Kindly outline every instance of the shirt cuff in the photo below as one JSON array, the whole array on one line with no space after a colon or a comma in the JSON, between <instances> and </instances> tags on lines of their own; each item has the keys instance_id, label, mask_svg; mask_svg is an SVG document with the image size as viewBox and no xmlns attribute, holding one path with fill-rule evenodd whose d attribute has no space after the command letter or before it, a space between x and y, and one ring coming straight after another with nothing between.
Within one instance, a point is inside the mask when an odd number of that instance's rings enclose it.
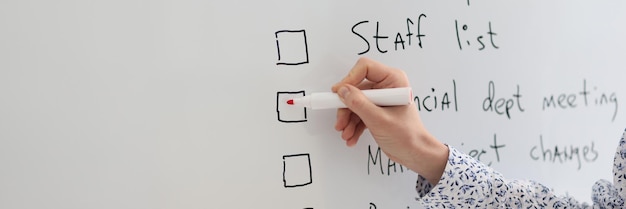
<instances>
[{"instance_id":1,"label":"shirt cuff","mask_svg":"<svg viewBox=\"0 0 626 209\"><path fill-rule=\"evenodd\" d=\"M488 184L504 183L502 182L488 182L493 179L494 175L502 175L470 156L459 151L449 145L449 155L447 163L441 178L437 185L432 185L422 176L418 175L416 190L418 194L417 201L427 208L453 208L459 205L472 205L478 207L487 207L490 198Z\"/></svg>"}]
</instances>

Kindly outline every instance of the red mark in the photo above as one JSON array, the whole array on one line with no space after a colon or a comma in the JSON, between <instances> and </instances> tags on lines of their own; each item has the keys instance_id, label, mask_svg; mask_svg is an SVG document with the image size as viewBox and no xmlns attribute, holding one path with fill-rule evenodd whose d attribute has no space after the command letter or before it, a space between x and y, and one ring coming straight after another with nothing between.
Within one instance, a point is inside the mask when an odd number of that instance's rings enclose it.
<instances>
[{"instance_id":1,"label":"red mark","mask_svg":"<svg viewBox=\"0 0 626 209\"><path fill-rule=\"evenodd\" d=\"M287 104L291 105L295 104L294 103L293 99L290 100L289 101L288 99Z\"/></svg>"}]
</instances>

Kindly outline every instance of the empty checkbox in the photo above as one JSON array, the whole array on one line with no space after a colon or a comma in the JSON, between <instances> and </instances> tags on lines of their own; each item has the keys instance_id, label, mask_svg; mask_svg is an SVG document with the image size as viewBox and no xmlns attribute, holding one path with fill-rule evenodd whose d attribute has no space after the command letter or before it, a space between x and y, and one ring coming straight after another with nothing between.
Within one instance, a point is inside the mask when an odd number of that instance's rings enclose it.
<instances>
[{"instance_id":1,"label":"empty checkbox","mask_svg":"<svg viewBox=\"0 0 626 209\"><path fill-rule=\"evenodd\" d=\"M278 60L277 65L298 65L305 64L309 62L307 41L306 36L305 30L283 30L275 32L277 48L278 52Z\"/></svg>"},{"instance_id":2,"label":"empty checkbox","mask_svg":"<svg viewBox=\"0 0 626 209\"><path fill-rule=\"evenodd\" d=\"M312 183L312 175L310 158L310 154L297 154L295 155L283 155L283 162L284 165L283 170L283 177L284 187L300 187L308 185Z\"/></svg>"}]
</instances>

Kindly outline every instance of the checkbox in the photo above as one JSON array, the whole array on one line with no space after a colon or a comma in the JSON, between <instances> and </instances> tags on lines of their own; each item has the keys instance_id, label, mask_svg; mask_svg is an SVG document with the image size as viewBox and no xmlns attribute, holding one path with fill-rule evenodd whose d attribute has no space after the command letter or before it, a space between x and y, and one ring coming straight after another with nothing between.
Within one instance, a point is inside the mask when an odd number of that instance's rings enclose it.
<instances>
[{"instance_id":1,"label":"checkbox","mask_svg":"<svg viewBox=\"0 0 626 209\"><path fill-rule=\"evenodd\" d=\"M278 60L277 65L298 65L305 64L309 62L307 41L306 36L305 30L283 30L275 32L278 55Z\"/></svg>"},{"instance_id":2,"label":"checkbox","mask_svg":"<svg viewBox=\"0 0 626 209\"><path fill-rule=\"evenodd\" d=\"M296 154L294 155L283 155L283 162L284 165L283 170L283 177L284 187L288 188L295 187L300 187L308 185L312 183L312 175L310 158L310 154Z\"/></svg>"},{"instance_id":3,"label":"checkbox","mask_svg":"<svg viewBox=\"0 0 626 209\"><path fill-rule=\"evenodd\" d=\"M286 91L284 92L277 92L277 104L276 108L278 119L278 121L285 123L292 123L307 122L307 113L305 107L289 105L287 103L288 100L296 98L305 97L305 91L300 91L290 92Z\"/></svg>"}]
</instances>

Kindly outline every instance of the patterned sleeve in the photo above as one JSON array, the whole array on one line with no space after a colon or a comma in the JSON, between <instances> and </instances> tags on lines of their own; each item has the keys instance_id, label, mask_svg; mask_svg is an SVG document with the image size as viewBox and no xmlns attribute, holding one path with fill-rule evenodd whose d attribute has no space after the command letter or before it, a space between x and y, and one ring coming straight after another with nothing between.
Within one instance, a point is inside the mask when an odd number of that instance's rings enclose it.
<instances>
[{"instance_id":1,"label":"patterned sleeve","mask_svg":"<svg viewBox=\"0 0 626 209\"><path fill-rule=\"evenodd\" d=\"M427 208L592 208L591 206L585 203L581 203L568 196L557 196L550 189L543 185L533 181L508 180L500 173L452 147L449 147L449 158L442 177L437 185L431 185L423 176L418 176L416 189L418 194L418 201ZM604 180L597 181L592 188L592 199L594 203L593 208L619 208L623 208L626 195L626 169L622 169L626 166L626 130L617 149L614 162L614 183Z\"/></svg>"}]
</instances>

